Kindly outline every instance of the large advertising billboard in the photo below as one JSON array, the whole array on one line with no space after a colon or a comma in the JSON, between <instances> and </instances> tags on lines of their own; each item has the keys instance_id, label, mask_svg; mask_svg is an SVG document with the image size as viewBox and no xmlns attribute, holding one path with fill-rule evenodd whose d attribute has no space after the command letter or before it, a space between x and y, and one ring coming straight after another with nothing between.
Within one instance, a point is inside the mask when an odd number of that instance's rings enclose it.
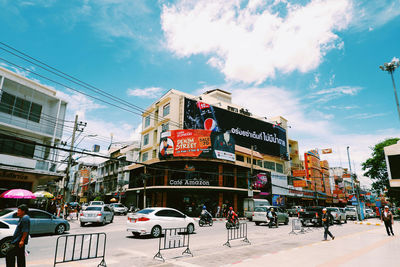
<instances>
[{"instance_id":1,"label":"large advertising billboard","mask_svg":"<svg viewBox=\"0 0 400 267\"><path fill-rule=\"evenodd\" d=\"M235 139L228 133L223 133L213 132L209 130L194 129L185 129L183 130L173 130L162 133L159 150L159 158L163 159L175 157L193 157L214 158L232 161L235 161Z\"/></svg>"},{"instance_id":2,"label":"large advertising billboard","mask_svg":"<svg viewBox=\"0 0 400 267\"><path fill-rule=\"evenodd\" d=\"M252 146L256 146L258 152L274 156L287 156L286 130L281 127L247 116L220 108L198 101L186 98L185 98L184 121L184 129L198 129L207 130L216 133L229 135L233 137L237 145L248 148Z\"/></svg>"}]
</instances>

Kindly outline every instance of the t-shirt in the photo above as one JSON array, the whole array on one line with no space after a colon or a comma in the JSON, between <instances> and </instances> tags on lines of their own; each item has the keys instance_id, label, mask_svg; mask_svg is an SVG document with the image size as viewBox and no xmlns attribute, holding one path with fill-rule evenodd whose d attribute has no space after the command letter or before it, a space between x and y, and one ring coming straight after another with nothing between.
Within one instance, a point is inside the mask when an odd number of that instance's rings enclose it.
<instances>
[{"instance_id":1,"label":"t-shirt","mask_svg":"<svg viewBox=\"0 0 400 267\"><path fill-rule=\"evenodd\" d=\"M22 238L24 232L27 232L28 234L28 235L25 239L25 245L28 244L28 240L30 231L30 218L28 215L24 215L19 221L13 236L12 244L16 244L19 243Z\"/></svg>"}]
</instances>

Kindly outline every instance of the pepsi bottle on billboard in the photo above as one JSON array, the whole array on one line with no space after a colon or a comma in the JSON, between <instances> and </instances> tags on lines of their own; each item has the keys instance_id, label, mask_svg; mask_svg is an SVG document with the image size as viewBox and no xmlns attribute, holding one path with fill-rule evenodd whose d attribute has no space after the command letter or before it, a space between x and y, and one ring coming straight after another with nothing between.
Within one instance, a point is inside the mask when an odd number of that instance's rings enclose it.
<instances>
[{"instance_id":1,"label":"pepsi bottle on billboard","mask_svg":"<svg viewBox=\"0 0 400 267\"><path fill-rule=\"evenodd\" d=\"M213 107L211 105L198 101L197 103L197 107L199 111L204 130L208 130L214 132L219 132L220 130L218 126L218 123L216 119Z\"/></svg>"}]
</instances>

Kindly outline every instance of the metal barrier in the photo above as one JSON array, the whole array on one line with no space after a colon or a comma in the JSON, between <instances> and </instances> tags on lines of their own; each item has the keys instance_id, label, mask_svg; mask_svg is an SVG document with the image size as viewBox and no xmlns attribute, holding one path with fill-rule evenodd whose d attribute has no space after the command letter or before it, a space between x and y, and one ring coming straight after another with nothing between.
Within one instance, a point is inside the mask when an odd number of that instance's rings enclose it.
<instances>
[{"instance_id":1,"label":"metal barrier","mask_svg":"<svg viewBox=\"0 0 400 267\"><path fill-rule=\"evenodd\" d=\"M230 241L239 239L243 239L242 241L247 243L250 244L251 244L247 237L247 223L239 223L239 226L237 227L232 227L228 229L227 230L227 242L222 245L225 246L231 247L230 242Z\"/></svg>"},{"instance_id":2,"label":"metal barrier","mask_svg":"<svg viewBox=\"0 0 400 267\"><path fill-rule=\"evenodd\" d=\"M180 248L186 247L186 250L182 252L182 256L184 254L189 254L193 256L189 248L190 238L190 233L188 233L187 228L167 228L169 229L164 229L161 231L164 233L160 236L159 241L159 246L157 254L152 258L155 259L161 259L164 263L165 261L161 253L161 250L164 250Z\"/></svg>"},{"instance_id":3,"label":"metal barrier","mask_svg":"<svg viewBox=\"0 0 400 267\"><path fill-rule=\"evenodd\" d=\"M65 235L57 238L55 254L54 261L54 267L58 264L66 263L76 261L100 258L102 259L98 266L102 266L106 267L105 257L106 245L106 233L90 233L88 234ZM61 241L64 239L66 241Z\"/></svg>"},{"instance_id":4,"label":"metal barrier","mask_svg":"<svg viewBox=\"0 0 400 267\"><path fill-rule=\"evenodd\" d=\"M297 235L298 233L303 234L305 233L304 229L301 223L300 219L293 219L292 222L292 231L288 233L290 234L294 234ZM301 231L297 233L295 231Z\"/></svg>"}]
</instances>

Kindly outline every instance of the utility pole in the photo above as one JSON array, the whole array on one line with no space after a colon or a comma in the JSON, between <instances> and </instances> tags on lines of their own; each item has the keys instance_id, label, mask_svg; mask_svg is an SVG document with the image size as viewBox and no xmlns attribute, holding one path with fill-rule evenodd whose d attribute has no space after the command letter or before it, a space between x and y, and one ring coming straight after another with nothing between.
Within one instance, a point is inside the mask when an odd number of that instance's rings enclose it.
<instances>
[{"instance_id":1,"label":"utility pole","mask_svg":"<svg viewBox=\"0 0 400 267\"><path fill-rule=\"evenodd\" d=\"M146 206L146 190L147 174L147 168L148 167L144 166L144 174L143 178L144 190L143 200L144 202L143 207L145 210Z\"/></svg>"},{"instance_id":2,"label":"utility pole","mask_svg":"<svg viewBox=\"0 0 400 267\"><path fill-rule=\"evenodd\" d=\"M394 77L393 76L393 72L394 72L396 68L400 66L400 64L398 60L392 60L392 61L388 63L384 63L384 65L378 67L383 71L388 71L388 72L391 76L393 86L394 90L395 97L399 118L400 120L400 111L399 102L395 85Z\"/></svg>"},{"instance_id":3,"label":"utility pole","mask_svg":"<svg viewBox=\"0 0 400 267\"><path fill-rule=\"evenodd\" d=\"M352 184L353 196L356 195L357 201L357 221L361 220L360 219L361 214L360 211L360 202L359 198L358 189L356 192L354 184L354 178L352 174L351 163L350 159L349 146L347 146L347 152L348 158L349 168Z\"/></svg>"}]
</instances>

